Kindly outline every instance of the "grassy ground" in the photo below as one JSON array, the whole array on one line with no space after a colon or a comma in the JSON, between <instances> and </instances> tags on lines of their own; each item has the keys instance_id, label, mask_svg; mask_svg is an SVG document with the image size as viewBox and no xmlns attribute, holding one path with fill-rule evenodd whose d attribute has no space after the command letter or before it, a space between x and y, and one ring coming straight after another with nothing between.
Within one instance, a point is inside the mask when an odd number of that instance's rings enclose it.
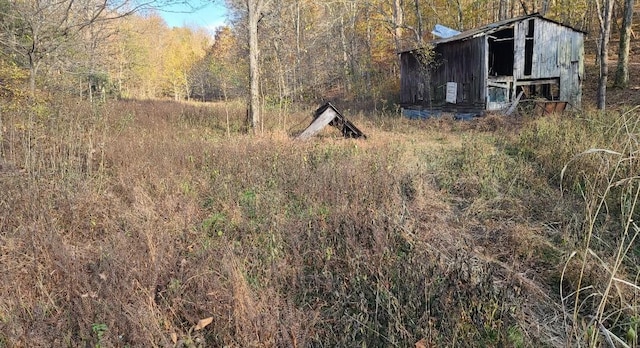
<instances>
[{"instance_id":1,"label":"grassy ground","mask_svg":"<svg viewBox=\"0 0 640 348\"><path fill-rule=\"evenodd\" d=\"M234 104L198 106L168 102L120 101L95 106L73 100L54 100L33 105L14 103L3 108L0 161L0 346L175 346L288 347L379 346L526 346L605 345L616 338L632 347L637 343L637 224L639 110L619 108L605 115L592 111L539 118L523 115L510 119L493 115L470 123L449 120L411 121L394 117L384 110L368 115L344 113L370 137L364 141L342 139L331 129L307 143L290 139L310 121L311 110L268 111L265 135L254 137L242 134L243 107Z\"/></svg>"}]
</instances>

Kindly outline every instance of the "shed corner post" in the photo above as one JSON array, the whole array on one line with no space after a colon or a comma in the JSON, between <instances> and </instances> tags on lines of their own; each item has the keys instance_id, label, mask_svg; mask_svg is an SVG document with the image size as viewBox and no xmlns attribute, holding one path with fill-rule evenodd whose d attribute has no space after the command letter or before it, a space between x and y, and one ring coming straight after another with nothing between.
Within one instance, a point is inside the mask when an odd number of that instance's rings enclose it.
<instances>
[{"instance_id":1,"label":"shed corner post","mask_svg":"<svg viewBox=\"0 0 640 348\"><path fill-rule=\"evenodd\" d=\"M488 88L489 70L489 36L485 34L484 39L484 51L483 58L484 60L482 76L483 81L482 84L482 91L481 91L484 101L484 105L483 109L486 110L488 105L488 100L489 92Z\"/></svg>"}]
</instances>

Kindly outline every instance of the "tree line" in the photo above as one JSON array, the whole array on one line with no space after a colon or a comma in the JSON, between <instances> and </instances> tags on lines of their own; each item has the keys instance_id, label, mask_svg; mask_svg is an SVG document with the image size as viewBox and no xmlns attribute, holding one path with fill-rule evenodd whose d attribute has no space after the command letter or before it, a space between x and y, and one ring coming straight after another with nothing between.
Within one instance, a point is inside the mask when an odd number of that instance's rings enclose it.
<instances>
[{"instance_id":1,"label":"tree line","mask_svg":"<svg viewBox=\"0 0 640 348\"><path fill-rule=\"evenodd\" d=\"M293 102L337 97L376 103L393 101L397 93L399 71L397 52L422 46L432 38L430 31L436 23L462 30L521 15L542 12L545 16L589 33L595 41L599 32L607 36L597 40L599 49L605 47L612 27L628 34L633 13L633 0L493 0L225 0L229 15L227 24L212 34L201 28L169 28L156 11L171 0L163 2L108 2L100 0L0 0L0 60L4 66L23 71L29 90L61 90L84 97L161 98L208 100L245 97L258 113L263 102L281 105ZM621 40L620 52L628 52L628 40ZM628 71L622 65L619 69L623 77ZM624 86L625 80L616 78L616 84ZM253 116L254 126L261 121ZM6 75L10 74L7 69L0 69Z\"/></svg>"}]
</instances>

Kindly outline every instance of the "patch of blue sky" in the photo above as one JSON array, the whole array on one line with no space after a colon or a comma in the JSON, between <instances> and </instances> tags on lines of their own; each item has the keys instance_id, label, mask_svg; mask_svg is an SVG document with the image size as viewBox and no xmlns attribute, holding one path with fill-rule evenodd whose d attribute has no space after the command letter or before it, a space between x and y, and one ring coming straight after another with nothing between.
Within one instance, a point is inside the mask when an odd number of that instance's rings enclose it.
<instances>
[{"instance_id":1,"label":"patch of blue sky","mask_svg":"<svg viewBox=\"0 0 640 348\"><path fill-rule=\"evenodd\" d=\"M218 28L224 25L227 18L228 12L223 3L217 2L213 3L211 2L203 1L198 3L194 2L192 5L186 4L176 4L164 7L158 11L160 15L165 21L169 27L197 27L206 29L212 33Z\"/></svg>"}]
</instances>

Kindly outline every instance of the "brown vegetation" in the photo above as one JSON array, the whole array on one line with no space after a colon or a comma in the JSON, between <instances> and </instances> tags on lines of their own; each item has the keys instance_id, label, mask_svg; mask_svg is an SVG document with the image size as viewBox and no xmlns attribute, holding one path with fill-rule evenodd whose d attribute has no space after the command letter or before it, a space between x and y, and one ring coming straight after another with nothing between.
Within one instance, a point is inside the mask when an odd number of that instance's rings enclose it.
<instances>
[{"instance_id":1,"label":"brown vegetation","mask_svg":"<svg viewBox=\"0 0 640 348\"><path fill-rule=\"evenodd\" d=\"M232 137L226 137L226 114L222 105L193 106L168 102L122 101L99 105L67 100L17 107L3 117L0 238L1 285L0 290L0 342L7 346L293 346L408 346L420 341L436 346L457 344L529 346L564 344L574 337L563 329L562 303L557 288L563 275L568 288L579 279L580 266L565 265L566 256L580 241L580 206L571 193L561 198L559 172L575 153L582 151L600 127L578 115L512 122L496 116L465 124L445 119L417 122L381 115L354 119L371 137L366 141L345 140L328 130L318 141L294 142L279 115L271 114L268 136L253 138L240 134L243 110L232 106ZM594 268L584 276L594 283L603 283L602 274ZM287 116L305 126L310 113L305 111ZM599 167L583 164L584 174ZM200 320L210 318L212 324L196 326ZM577 184L580 176L566 173Z\"/></svg>"},{"instance_id":2,"label":"brown vegetation","mask_svg":"<svg viewBox=\"0 0 640 348\"><path fill-rule=\"evenodd\" d=\"M120 21L96 21L83 30L48 30L49 49L40 50L41 70L27 58L36 45L27 24L53 26L83 17L67 16L77 2L33 3L62 9L41 21L15 6L32 2L1 2L0 46L0 347L151 347L456 346L638 346L638 199L640 195L639 127L640 77L632 61L631 89L609 90L607 113L593 111L596 69L587 58L583 111L534 118L524 104L516 118L493 115L463 123L446 117L427 121L411 121L398 117L396 48L421 46L435 22L463 30L520 13L523 2L494 1L478 12L481 2L320 2L307 0L274 2L261 21L263 121L257 136L248 136L245 96L248 87L243 6L228 0L233 19L229 27L218 30L213 46L202 31L168 28L157 15L133 15ZM370 137L365 141L345 140L332 128L306 143L291 139L308 124L314 107L305 102L329 98ZM551 3L547 16L586 30L596 28L594 2ZM118 100L128 98L217 99L225 103L189 104L185 102Z\"/></svg>"},{"instance_id":3,"label":"brown vegetation","mask_svg":"<svg viewBox=\"0 0 640 348\"><path fill-rule=\"evenodd\" d=\"M245 134L246 111L241 104L189 104L160 101L113 101L103 104L39 95L36 103L16 95L3 99L0 135L0 346L291 346L451 346L529 346L604 345L616 338L630 346L637 344L637 226L639 113L635 107L620 107L608 113L586 111L541 117L493 115L466 123L445 118L417 122L403 119L384 106L376 112L358 113L345 104L337 106L370 136L367 141L345 140L331 128L307 143L291 139L309 123L312 110L267 108L265 135L254 137Z\"/></svg>"}]
</instances>

